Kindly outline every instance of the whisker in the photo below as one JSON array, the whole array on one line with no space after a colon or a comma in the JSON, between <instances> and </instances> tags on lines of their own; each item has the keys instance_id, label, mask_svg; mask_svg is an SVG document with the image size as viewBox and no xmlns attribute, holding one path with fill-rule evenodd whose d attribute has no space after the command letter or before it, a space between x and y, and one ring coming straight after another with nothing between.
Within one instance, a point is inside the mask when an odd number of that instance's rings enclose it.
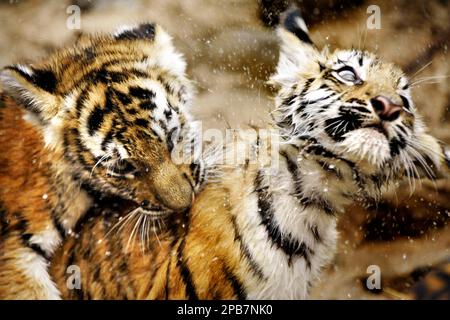
<instances>
[{"instance_id":1,"label":"whisker","mask_svg":"<svg viewBox=\"0 0 450 320\"><path fill-rule=\"evenodd\" d=\"M134 243L133 238L134 240L135 233L140 224L140 222L142 218L143 215L139 215L135 224L128 239L128 241L126 247L126 251L127 253L131 243Z\"/></svg>"},{"instance_id":2,"label":"whisker","mask_svg":"<svg viewBox=\"0 0 450 320\"><path fill-rule=\"evenodd\" d=\"M162 245L159 239L156 228L155 224L155 220L152 220L153 228L152 228L156 238L160 247L162 247Z\"/></svg>"},{"instance_id":3,"label":"whisker","mask_svg":"<svg viewBox=\"0 0 450 320\"><path fill-rule=\"evenodd\" d=\"M145 245L147 245L145 241L146 231L147 217L148 219L147 215L144 215L143 221L141 225L141 231L140 233L142 254L144 254L147 246Z\"/></svg>"},{"instance_id":4,"label":"whisker","mask_svg":"<svg viewBox=\"0 0 450 320\"><path fill-rule=\"evenodd\" d=\"M435 76L420 78L416 81L410 84L410 87L415 87L419 85L440 83L443 81L431 81L434 80L441 80L450 77L449 75L445 75L443 76Z\"/></svg>"},{"instance_id":5,"label":"whisker","mask_svg":"<svg viewBox=\"0 0 450 320\"><path fill-rule=\"evenodd\" d=\"M432 64L433 61L432 60L420 68L415 73L409 77L410 79L411 80L412 80L423 71Z\"/></svg>"},{"instance_id":6,"label":"whisker","mask_svg":"<svg viewBox=\"0 0 450 320\"><path fill-rule=\"evenodd\" d=\"M118 230L118 231L122 229L124 226L126 221L127 221L136 214L139 208L137 208L132 210L124 216L123 217L119 217L119 221L115 224L113 226L105 235L104 238L107 238L111 232L112 232L118 228L120 225L120 227Z\"/></svg>"},{"instance_id":7,"label":"whisker","mask_svg":"<svg viewBox=\"0 0 450 320\"><path fill-rule=\"evenodd\" d=\"M91 170L89 177L90 180L92 177L92 175L94 171L99 164L111 156L109 155L111 154L107 153L103 155L96 163Z\"/></svg>"}]
</instances>

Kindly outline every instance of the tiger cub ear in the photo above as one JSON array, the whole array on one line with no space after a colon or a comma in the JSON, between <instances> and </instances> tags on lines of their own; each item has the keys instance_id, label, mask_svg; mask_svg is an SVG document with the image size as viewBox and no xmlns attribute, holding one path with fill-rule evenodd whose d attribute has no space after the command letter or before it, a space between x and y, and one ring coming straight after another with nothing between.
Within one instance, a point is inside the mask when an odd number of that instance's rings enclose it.
<instances>
[{"instance_id":1,"label":"tiger cub ear","mask_svg":"<svg viewBox=\"0 0 450 320\"><path fill-rule=\"evenodd\" d=\"M30 65L17 64L6 67L0 71L0 80L4 91L8 94L17 99L29 110L36 114L40 120L46 122L53 118L57 112L57 98L56 94L57 86L57 78L53 71L48 68L35 68Z\"/></svg>"},{"instance_id":2,"label":"tiger cub ear","mask_svg":"<svg viewBox=\"0 0 450 320\"><path fill-rule=\"evenodd\" d=\"M116 40L148 40L153 41L155 36L155 25L151 23L145 23L140 25L130 26L121 26L115 31L113 35Z\"/></svg>"},{"instance_id":3,"label":"tiger cub ear","mask_svg":"<svg viewBox=\"0 0 450 320\"><path fill-rule=\"evenodd\" d=\"M290 58L299 63L308 63L311 59L316 57L319 53L315 45L310 37L308 29L299 9L296 7L292 7L281 14L280 21L280 25L277 30L277 33L281 41L281 51Z\"/></svg>"},{"instance_id":4,"label":"tiger cub ear","mask_svg":"<svg viewBox=\"0 0 450 320\"><path fill-rule=\"evenodd\" d=\"M280 55L276 74L273 78L274 81L282 84L293 80L297 80L298 73L304 71L315 71L310 70L313 64L310 62L320 60L321 55L309 36L309 32L298 8L294 6L280 15L280 24L277 29L277 34L280 40ZM316 69L320 69L318 63Z\"/></svg>"},{"instance_id":5,"label":"tiger cub ear","mask_svg":"<svg viewBox=\"0 0 450 320\"><path fill-rule=\"evenodd\" d=\"M185 76L186 64L182 55L177 51L173 45L171 36L159 25L150 23L144 23L139 25L129 26L120 26L113 34L113 39L120 41L129 41L134 42L151 57L147 62L150 66L155 65L167 70L177 76Z\"/></svg>"}]
</instances>

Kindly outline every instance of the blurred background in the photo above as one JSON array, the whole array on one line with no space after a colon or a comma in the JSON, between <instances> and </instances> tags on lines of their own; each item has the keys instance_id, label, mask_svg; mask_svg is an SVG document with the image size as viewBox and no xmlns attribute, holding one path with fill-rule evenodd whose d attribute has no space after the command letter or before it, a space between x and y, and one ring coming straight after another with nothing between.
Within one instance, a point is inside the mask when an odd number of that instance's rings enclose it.
<instances>
[{"instance_id":1,"label":"blurred background","mask_svg":"<svg viewBox=\"0 0 450 320\"><path fill-rule=\"evenodd\" d=\"M196 118L203 121L203 128L245 128L251 125L266 126L269 120L268 113L273 106L273 92L266 82L273 71L278 57L278 44L273 31L278 21L278 14L295 2L302 10L314 40L319 46L328 45L332 48L353 46L375 52L385 59L400 65L408 75L426 81L414 88L415 102L434 135L450 145L450 72L449 55L450 29L450 4L448 0L415 1L409 0L358 0L354 1L336 0L301 1L233 0L226 1L210 0L80 0L76 1L0 0L0 67L16 62L33 61L45 56L56 48L73 43L79 32L99 32L110 31L122 24L150 21L160 23L173 37L176 46L188 60L188 76L195 81L197 95L193 104ZM421 279L432 276L437 268L445 269L445 263L450 257L450 181L438 181L419 184L412 196L407 183L395 192L388 192L377 208L354 205L339 222L340 233L339 250L334 262L325 272L321 282L311 296L316 299L399 299L411 297L411 291ZM379 266L381 273L381 290L368 290L366 284L367 268L372 265ZM366 23L371 14L366 11L371 4L380 7L381 29L368 30ZM80 31L68 28L66 22L72 12L66 12L70 4L80 7Z\"/></svg>"}]
</instances>

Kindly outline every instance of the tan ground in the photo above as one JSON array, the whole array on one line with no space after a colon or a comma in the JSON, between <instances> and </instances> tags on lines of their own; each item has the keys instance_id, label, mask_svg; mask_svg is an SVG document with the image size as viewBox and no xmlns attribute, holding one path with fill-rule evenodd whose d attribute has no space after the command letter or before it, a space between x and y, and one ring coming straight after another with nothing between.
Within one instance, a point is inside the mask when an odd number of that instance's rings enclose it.
<instances>
[{"instance_id":1,"label":"tan ground","mask_svg":"<svg viewBox=\"0 0 450 320\"><path fill-rule=\"evenodd\" d=\"M203 128L245 127L250 124L262 126L268 121L268 112L272 106L270 88L264 84L272 71L277 58L277 43L272 30L264 26L259 17L257 0L238 0L224 1L210 0L110 1L102 0L94 1L73 1L82 4L81 24L82 30L91 32L112 30L117 25L133 22L152 21L160 23L174 36L176 45L186 55L189 66L188 75L195 80L198 92L194 107L196 118L203 120ZM318 298L358 299L363 298L401 298L408 291L418 272L409 275L416 267L432 265L450 256L450 235L448 223L450 215L450 183L439 182L435 185L427 182L410 197L407 185L395 194L389 194L377 210L354 206L340 222L341 238L338 255L311 297ZM362 47L376 52L384 58L399 64L412 74L432 59L432 64L415 77L446 76L439 83L417 86L414 90L415 100L435 136L450 144L449 79L450 69L448 48L450 35L449 1L375 0L360 4L355 9L345 9L335 14L328 9L326 0L316 4L304 0L313 11L303 13L314 17L315 24L311 28L313 37L319 45ZM56 47L71 43L77 32L66 28L66 9L71 1L0 1L0 66L23 60L34 60L45 55ZM380 265L383 282L383 291L377 295L365 289L366 268L370 265ZM366 30L367 7L370 3L380 5L382 22L380 30ZM321 20L322 13L329 18L325 21Z\"/></svg>"}]
</instances>

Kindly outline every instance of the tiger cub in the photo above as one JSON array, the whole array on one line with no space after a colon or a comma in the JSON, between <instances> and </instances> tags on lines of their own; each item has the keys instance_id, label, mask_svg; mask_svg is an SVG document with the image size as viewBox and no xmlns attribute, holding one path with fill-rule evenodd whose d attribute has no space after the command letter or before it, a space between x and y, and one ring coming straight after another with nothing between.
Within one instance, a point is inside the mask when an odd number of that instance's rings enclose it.
<instances>
[{"instance_id":1,"label":"tiger cub","mask_svg":"<svg viewBox=\"0 0 450 320\"><path fill-rule=\"evenodd\" d=\"M82 36L73 47L59 50L41 63L30 65L18 64L7 67L1 72L0 143L2 150L0 154L0 299L59 299L59 292L48 274L48 261L62 240L71 234L79 221L98 199L110 197L128 202L127 206L149 219L165 216L174 211L182 211L190 206L194 193L204 176L200 159L181 164L173 162L171 153L180 148L192 148L196 130L189 113L192 86L185 76L185 61L173 47L170 36L158 25L143 24L138 26L124 27L110 35Z\"/></svg>"},{"instance_id":2,"label":"tiger cub","mask_svg":"<svg viewBox=\"0 0 450 320\"><path fill-rule=\"evenodd\" d=\"M124 249L138 224L129 226L109 235L104 219L94 219L84 227L79 239L68 239L52 260L51 272L64 298L87 299L305 299L322 270L333 258L337 240L336 221L345 211L345 206L361 198L378 198L382 189L407 176L411 179L426 176L434 179L445 166L445 155L440 144L429 135L411 100L408 80L399 68L370 53L354 50L319 51L310 39L306 26L297 9L291 9L283 17L278 33L281 40L281 52L276 73L271 80L279 87L274 115L274 124L281 134L281 142L277 151L278 165L268 165L260 155L267 155L276 150L262 135L253 139L253 151L240 166L218 165L219 172L215 181L208 181L187 214L179 216L157 234L145 235L148 250L143 252L137 243L128 250ZM73 287L66 271L69 266L78 266L78 288ZM107 224L112 225L121 222L120 214L107 216ZM226 152L236 152L232 146Z\"/></svg>"}]
</instances>

